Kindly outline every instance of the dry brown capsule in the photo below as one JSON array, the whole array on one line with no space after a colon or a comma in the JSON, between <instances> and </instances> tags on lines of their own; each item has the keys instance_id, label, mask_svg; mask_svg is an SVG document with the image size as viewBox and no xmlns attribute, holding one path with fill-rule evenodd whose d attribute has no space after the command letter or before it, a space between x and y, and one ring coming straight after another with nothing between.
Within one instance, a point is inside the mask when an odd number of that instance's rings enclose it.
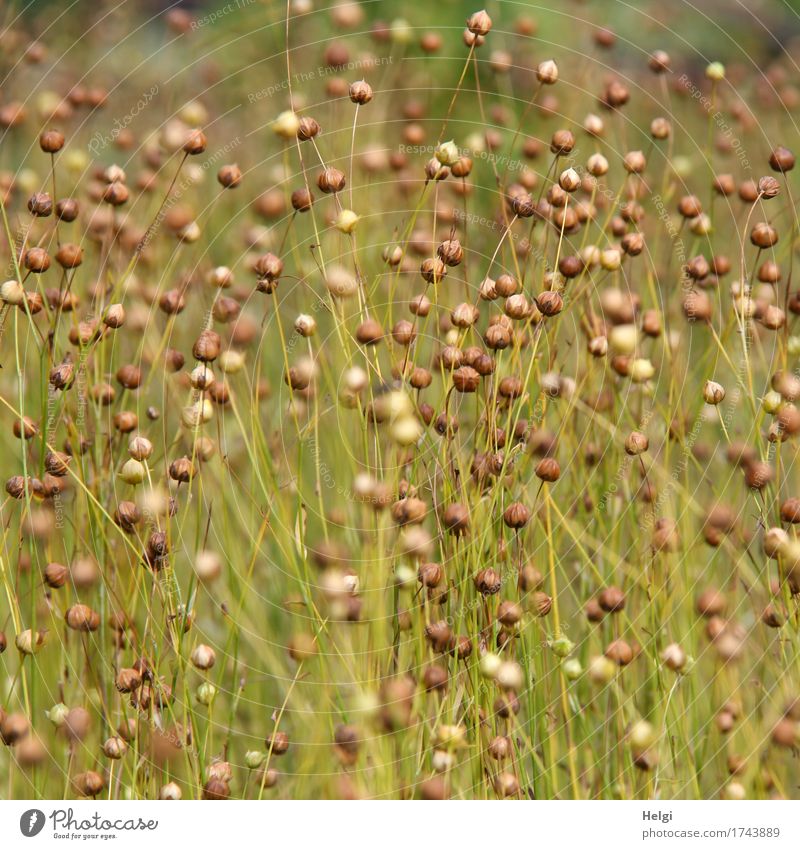
<instances>
[{"instance_id":1,"label":"dry brown capsule","mask_svg":"<svg viewBox=\"0 0 800 849\"><path fill-rule=\"evenodd\" d=\"M540 294L536 297L536 304L540 312L544 315L550 317L557 315L563 308L563 298L560 293L553 291L547 291Z\"/></svg>"},{"instance_id":2,"label":"dry brown capsule","mask_svg":"<svg viewBox=\"0 0 800 849\"><path fill-rule=\"evenodd\" d=\"M773 479L774 473L771 467L768 463L760 461L753 461L745 466L745 480L748 487L752 489L763 489Z\"/></svg>"},{"instance_id":3,"label":"dry brown capsule","mask_svg":"<svg viewBox=\"0 0 800 849\"><path fill-rule=\"evenodd\" d=\"M161 569L167 562L169 554L169 547L166 534L162 531L154 531L148 539L145 552L145 559L148 565L155 570Z\"/></svg>"},{"instance_id":4,"label":"dry brown capsule","mask_svg":"<svg viewBox=\"0 0 800 849\"><path fill-rule=\"evenodd\" d=\"M62 477L67 475L69 470L69 464L72 458L67 453L56 451L49 451L45 457L45 469L51 475L58 477Z\"/></svg>"},{"instance_id":5,"label":"dry brown capsule","mask_svg":"<svg viewBox=\"0 0 800 849\"><path fill-rule=\"evenodd\" d=\"M192 351L195 359L202 362L210 362L216 359L219 355L221 347L221 338L217 332L210 330L203 330L200 334L193 347Z\"/></svg>"},{"instance_id":6,"label":"dry brown capsule","mask_svg":"<svg viewBox=\"0 0 800 849\"><path fill-rule=\"evenodd\" d=\"M619 587L611 586L604 589L598 597L598 602L603 611L613 613L617 613L623 610L625 606L625 594Z\"/></svg>"},{"instance_id":7,"label":"dry brown capsule","mask_svg":"<svg viewBox=\"0 0 800 849\"><path fill-rule=\"evenodd\" d=\"M543 481L549 483L557 481L560 476L560 467L556 459L551 457L544 457L537 465L535 471L536 475Z\"/></svg>"},{"instance_id":8,"label":"dry brown capsule","mask_svg":"<svg viewBox=\"0 0 800 849\"><path fill-rule=\"evenodd\" d=\"M511 741L508 737L502 736L495 736L489 743L487 747L487 751L491 757L495 760L501 761L506 759L511 756L513 749Z\"/></svg>"},{"instance_id":9,"label":"dry brown capsule","mask_svg":"<svg viewBox=\"0 0 800 849\"><path fill-rule=\"evenodd\" d=\"M283 755L288 751L289 745L289 737L285 732L275 731L266 738L265 743L268 752L270 752L274 755Z\"/></svg>"},{"instance_id":10,"label":"dry brown capsule","mask_svg":"<svg viewBox=\"0 0 800 849\"><path fill-rule=\"evenodd\" d=\"M472 159L467 156L461 155L451 166L451 173L456 177L463 180L471 173L473 165Z\"/></svg>"},{"instance_id":11,"label":"dry brown capsule","mask_svg":"<svg viewBox=\"0 0 800 849\"><path fill-rule=\"evenodd\" d=\"M30 732L30 724L26 716L21 713L13 713L6 715L0 710L0 738L5 745L10 746L14 746L22 740L27 737Z\"/></svg>"},{"instance_id":12,"label":"dry brown capsule","mask_svg":"<svg viewBox=\"0 0 800 849\"><path fill-rule=\"evenodd\" d=\"M437 563L429 562L420 565L418 569L418 581L425 587L429 588L439 586L444 578L444 571L441 565Z\"/></svg>"},{"instance_id":13,"label":"dry brown capsule","mask_svg":"<svg viewBox=\"0 0 800 849\"><path fill-rule=\"evenodd\" d=\"M457 239L451 239L443 242L437 247L437 254L439 258L445 265L453 267L459 265L463 258L463 249L460 243Z\"/></svg>"},{"instance_id":14,"label":"dry brown capsule","mask_svg":"<svg viewBox=\"0 0 800 849\"><path fill-rule=\"evenodd\" d=\"M183 145L183 151L188 155L199 155L206 151L207 141L205 134L201 130L197 129L191 131Z\"/></svg>"},{"instance_id":15,"label":"dry brown capsule","mask_svg":"<svg viewBox=\"0 0 800 849\"><path fill-rule=\"evenodd\" d=\"M141 687L143 678L141 673L138 669L132 668L121 668L117 674L116 681L116 686L119 691L123 693L129 693L133 692Z\"/></svg>"},{"instance_id":16,"label":"dry brown capsule","mask_svg":"<svg viewBox=\"0 0 800 849\"><path fill-rule=\"evenodd\" d=\"M64 147L65 140L64 134L57 130L50 129L42 132L39 139L40 148L44 153L54 154L58 152Z\"/></svg>"},{"instance_id":17,"label":"dry brown capsule","mask_svg":"<svg viewBox=\"0 0 800 849\"><path fill-rule=\"evenodd\" d=\"M497 619L505 628L513 628L521 621L523 613L522 607L518 603L508 600L504 600L498 605L497 612Z\"/></svg>"},{"instance_id":18,"label":"dry brown capsule","mask_svg":"<svg viewBox=\"0 0 800 849\"><path fill-rule=\"evenodd\" d=\"M778 146L772 152L769 158L770 167L775 171L783 173L790 171L794 168L795 160L793 153L783 146Z\"/></svg>"},{"instance_id":19,"label":"dry brown capsule","mask_svg":"<svg viewBox=\"0 0 800 849\"><path fill-rule=\"evenodd\" d=\"M56 253L56 260L62 268L69 269L74 269L81 265L83 258L83 253L82 248L78 245L70 243L64 243L58 249Z\"/></svg>"},{"instance_id":20,"label":"dry brown capsule","mask_svg":"<svg viewBox=\"0 0 800 849\"><path fill-rule=\"evenodd\" d=\"M440 258L427 257L422 263L420 267L420 274L427 283L435 284L442 280L447 273L447 268Z\"/></svg>"},{"instance_id":21,"label":"dry brown capsule","mask_svg":"<svg viewBox=\"0 0 800 849\"><path fill-rule=\"evenodd\" d=\"M521 502L514 502L505 509L503 516L503 520L507 527L517 530L523 528L529 522L531 515L529 508Z\"/></svg>"},{"instance_id":22,"label":"dry brown capsule","mask_svg":"<svg viewBox=\"0 0 800 849\"><path fill-rule=\"evenodd\" d=\"M69 576L69 571L65 565L55 562L50 562L45 568L43 575L44 581L47 586L53 589L58 589L64 586Z\"/></svg>"},{"instance_id":23,"label":"dry brown capsule","mask_svg":"<svg viewBox=\"0 0 800 849\"><path fill-rule=\"evenodd\" d=\"M620 666L627 666L634 658L634 652L630 645L627 641L621 639L617 639L610 642L605 651L605 656Z\"/></svg>"},{"instance_id":24,"label":"dry brown capsule","mask_svg":"<svg viewBox=\"0 0 800 849\"><path fill-rule=\"evenodd\" d=\"M476 392L480 384L480 375L475 369L469 366L462 366L453 371L452 375L453 385L458 392L465 393L471 393Z\"/></svg>"},{"instance_id":25,"label":"dry brown capsule","mask_svg":"<svg viewBox=\"0 0 800 849\"><path fill-rule=\"evenodd\" d=\"M493 568L487 568L478 572L474 578L474 584L479 593L483 595L493 595L499 592L502 586L502 578Z\"/></svg>"},{"instance_id":26,"label":"dry brown capsule","mask_svg":"<svg viewBox=\"0 0 800 849\"><path fill-rule=\"evenodd\" d=\"M53 205L52 200L47 192L40 192L32 195L28 201L28 209L31 214L36 217L47 217L51 215L53 210Z\"/></svg>"},{"instance_id":27,"label":"dry brown capsule","mask_svg":"<svg viewBox=\"0 0 800 849\"><path fill-rule=\"evenodd\" d=\"M317 121L313 118L309 116L305 116L299 120L297 132L297 138L301 141L307 141L316 137L320 131L320 127Z\"/></svg>"},{"instance_id":28,"label":"dry brown capsule","mask_svg":"<svg viewBox=\"0 0 800 849\"><path fill-rule=\"evenodd\" d=\"M141 385L143 377L140 368L132 364L127 364L120 367L116 373L116 379L125 389L132 390L136 389Z\"/></svg>"},{"instance_id":29,"label":"dry brown capsule","mask_svg":"<svg viewBox=\"0 0 800 849\"><path fill-rule=\"evenodd\" d=\"M79 211L79 205L77 201L71 198L59 199L55 206L55 215L61 220L69 223L73 221L78 217Z\"/></svg>"},{"instance_id":30,"label":"dry brown capsule","mask_svg":"<svg viewBox=\"0 0 800 849\"><path fill-rule=\"evenodd\" d=\"M21 500L26 497L26 491L28 488L25 478L22 476L13 476L7 480L5 487L7 494L16 499Z\"/></svg>"},{"instance_id":31,"label":"dry brown capsule","mask_svg":"<svg viewBox=\"0 0 800 849\"><path fill-rule=\"evenodd\" d=\"M789 497L781 504L780 513L782 521L794 524L800 523L800 498L793 497Z\"/></svg>"},{"instance_id":32,"label":"dry brown capsule","mask_svg":"<svg viewBox=\"0 0 800 849\"><path fill-rule=\"evenodd\" d=\"M232 189L237 187L241 184L242 178L242 171L236 163L222 166L218 172L217 179L221 186L228 189Z\"/></svg>"},{"instance_id":33,"label":"dry brown capsule","mask_svg":"<svg viewBox=\"0 0 800 849\"><path fill-rule=\"evenodd\" d=\"M556 131L551 138L550 150L553 154L560 155L566 155L572 152L575 145L575 138L571 131L564 129Z\"/></svg>"},{"instance_id":34,"label":"dry brown capsule","mask_svg":"<svg viewBox=\"0 0 800 849\"><path fill-rule=\"evenodd\" d=\"M360 324L356 330L356 338L359 343L367 345L373 345L378 343L383 337L383 330L380 324L376 319L368 318Z\"/></svg>"},{"instance_id":35,"label":"dry brown capsule","mask_svg":"<svg viewBox=\"0 0 800 849\"><path fill-rule=\"evenodd\" d=\"M33 273L43 273L49 269L51 262L49 254L42 248L38 247L34 247L29 249L25 252L23 261L25 268Z\"/></svg>"},{"instance_id":36,"label":"dry brown capsule","mask_svg":"<svg viewBox=\"0 0 800 849\"><path fill-rule=\"evenodd\" d=\"M291 203L293 208L300 213L310 211L314 201L314 197L311 191L305 187L292 192L291 197Z\"/></svg>"},{"instance_id":37,"label":"dry brown capsule","mask_svg":"<svg viewBox=\"0 0 800 849\"><path fill-rule=\"evenodd\" d=\"M778 195L780 191L780 184L776 178L769 176L765 176L760 178L757 184L759 194L766 200L772 199Z\"/></svg>"},{"instance_id":38,"label":"dry brown capsule","mask_svg":"<svg viewBox=\"0 0 800 849\"><path fill-rule=\"evenodd\" d=\"M340 192L345 188L346 182L346 178L344 173L338 169L332 167L328 167L319 174L317 180L317 185L322 192L327 194Z\"/></svg>"},{"instance_id":39,"label":"dry brown capsule","mask_svg":"<svg viewBox=\"0 0 800 849\"><path fill-rule=\"evenodd\" d=\"M352 102L358 105L364 105L370 102L373 97L373 91L371 86L363 80L351 83L349 90L349 97Z\"/></svg>"},{"instance_id":40,"label":"dry brown capsule","mask_svg":"<svg viewBox=\"0 0 800 849\"><path fill-rule=\"evenodd\" d=\"M76 775L73 780L73 785L77 793L82 796L89 797L96 797L104 788L104 780L100 774L94 771L88 771Z\"/></svg>"},{"instance_id":41,"label":"dry brown capsule","mask_svg":"<svg viewBox=\"0 0 800 849\"><path fill-rule=\"evenodd\" d=\"M445 527L450 533L456 536L462 536L468 531L470 523L469 511L466 505L459 503L448 504L443 513L442 520Z\"/></svg>"},{"instance_id":42,"label":"dry brown capsule","mask_svg":"<svg viewBox=\"0 0 800 849\"><path fill-rule=\"evenodd\" d=\"M137 525L141 519L141 514L137 506L134 502L126 501L121 501L114 514L114 522L127 533L134 533Z\"/></svg>"},{"instance_id":43,"label":"dry brown capsule","mask_svg":"<svg viewBox=\"0 0 800 849\"><path fill-rule=\"evenodd\" d=\"M764 249L774 246L778 241L779 237L776 229L767 223L763 222L758 222L752 229L750 235L751 243L757 247Z\"/></svg>"},{"instance_id":44,"label":"dry brown capsule","mask_svg":"<svg viewBox=\"0 0 800 849\"><path fill-rule=\"evenodd\" d=\"M669 69L670 65L670 59L669 54L662 50L655 50L651 55L648 61L648 66L653 73L660 74L666 73Z\"/></svg>"},{"instance_id":45,"label":"dry brown capsule","mask_svg":"<svg viewBox=\"0 0 800 849\"><path fill-rule=\"evenodd\" d=\"M88 606L83 604L76 604L66 610L65 617L66 623L70 629L85 632L91 632L98 629L100 622L100 615Z\"/></svg>"},{"instance_id":46,"label":"dry brown capsule","mask_svg":"<svg viewBox=\"0 0 800 849\"><path fill-rule=\"evenodd\" d=\"M410 376L409 382L412 387L418 390L424 389L431 385L432 381L432 376L431 372L424 368L420 367L415 367Z\"/></svg>"},{"instance_id":47,"label":"dry brown capsule","mask_svg":"<svg viewBox=\"0 0 800 849\"><path fill-rule=\"evenodd\" d=\"M183 457L175 460L169 465L169 475L172 480L181 483L186 483L190 482L194 474L194 468L190 457Z\"/></svg>"},{"instance_id":48,"label":"dry brown capsule","mask_svg":"<svg viewBox=\"0 0 800 849\"><path fill-rule=\"evenodd\" d=\"M467 21L467 27L470 32L477 36L486 36L492 28L492 20L485 10L481 10L472 14Z\"/></svg>"},{"instance_id":49,"label":"dry brown capsule","mask_svg":"<svg viewBox=\"0 0 800 849\"><path fill-rule=\"evenodd\" d=\"M16 417L13 423L12 428L15 437L27 440L38 434L38 428L34 420L30 416L25 416L21 419Z\"/></svg>"},{"instance_id":50,"label":"dry brown capsule","mask_svg":"<svg viewBox=\"0 0 800 849\"><path fill-rule=\"evenodd\" d=\"M647 451L649 446L649 441L646 435L637 431L632 431L625 440L625 450L628 455L633 456L637 456Z\"/></svg>"},{"instance_id":51,"label":"dry brown capsule","mask_svg":"<svg viewBox=\"0 0 800 849\"><path fill-rule=\"evenodd\" d=\"M126 185L121 182L112 182L104 188L102 195L102 199L111 206L120 206L125 204L129 198L129 191Z\"/></svg>"}]
</instances>

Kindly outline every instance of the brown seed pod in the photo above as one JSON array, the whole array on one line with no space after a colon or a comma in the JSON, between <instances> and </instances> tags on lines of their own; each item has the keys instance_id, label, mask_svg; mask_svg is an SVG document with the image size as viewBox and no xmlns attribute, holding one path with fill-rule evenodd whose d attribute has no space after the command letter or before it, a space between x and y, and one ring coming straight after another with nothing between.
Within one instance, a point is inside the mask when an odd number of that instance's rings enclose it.
<instances>
[{"instance_id":1,"label":"brown seed pod","mask_svg":"<svg viewBox=\"0 0 800 849\"><path fill-rule=\"evenodd\" d=\"M38 427L33 419L27 415L21 418L23 419L15 418L12 426L12 430L16 438L23 438L27 440L37 435L39 431Z\"/></svg>"},{"instance_id":2,"label":"brown seed pod","mask_svg":"<svg viewBox=\"0 0 800 849\"><path fill-rule=\"evenodd\" d=\"M344 173L338 169L332 167L328 167L319 174L317 178L317 185L322 192L327 194L340 192L345 188L346 182L346 178Z\"/></svg>"},{"instance_id":3,"label":"brown seed pod","mask_svg":"<svg viewBox=\"0 0 800 849\"><path fill-rule=\"evenodd\" d=\"M349 97L352 102L358 105L364 105L370 102L373 97L373 91L371 86L363 80L351 84L349 88Z\"/></svg>"},{"instance_id":4,"label":"brown seed pod","mask_svg":"<svg viewBox=\"0 0 800 849\"><path fill-rule=\"evenodd\" d=\"M39 139L40 148L44 153L54 154L58 152L63 148L65 141L64 134L57 130L49 129L42 132Z\"/></svg>"},{"instance_id":5,"label":"brown seed pod","mask_svg":"<svg viewBox=\"0 0 800 849\"><path fill-rule=\"evenodd\" d=\"M181 483L189 483L194 475L195 471L194 466L190 457L186 456L177 459L172 462L169 467L169 475L172 480Z\"/></svg>"},{"instance_id":6,"label":"brown seed pod","mask_svg":"<svg viewBox=\"0 0 800 849\"><path fill-rule=\"evenodd\" d=\"M143 377L140 367L131 364L120 366L116 373L116 379L125 389L132 390L136 389L141 385Z\"/></svg>"},{"instance_id":7,"label":"brown seed pod","mask_svg":"<svg viewBox=\"0 0 800 849\"><path fill-rule=\"evenodd\" d=\"M453 503L446 506L443 512L442 521L446 529L455 536L461 536L467 533L469 529L470 523L469 511L466 505L459 503Z\"/></svg>"},{"instance_id":8,"label":"brown seed pod","mask_svg":"<svg viewBox=\"0 0 800 849\"><path fill-rule=\"evenodd\" d=\"M535 300L539 310L544 316L551 317L557 315L563 308L563 298L560 293L553 291L547 291L538 295Z\"/></svg>"},{"instance_id":9,"label":"brown seed pod","mask_svg":"<svg viewBox=\"0 0 800 849\"><path fill-rule=\"evenodd\" d=\"M549 457L543 457L536 466L535 473L541 480L547 483L552 483L558 480L561 473L559 464L555 458Z\"/></svg>"},{"instance_id":10,"label":"brown seed pod","mask_svg":"<svg viewBox=\"0 0 800 849\"><path fill-rule=\"evenodd\" d=\"M617 613L623 610L625 606L625 594L621 589L615 586L611 586L604 589L598 596L598 603L604 612Z\"/></svg>"},{"instance_id":11,"label":"brown seed pod","mask_svg":"<svg viewBox=\"0 0 800 849\"><path fill-rule=\"evenodd\" d=\"M425 587L430 588L439 586L444 578L444 570L440 564L429 562L420 565L418 571L418 581Z\"/></svg>"},{"instance_id":12,"label":"brown seed pod","mask_svg":"<svg viewBox=\"0 0 800 849\"><path fill-rule=\"evenodd\" d=\"M5 745L10 746L15 746L29 735L30 731L30 724L26 716L21 713L13 713L6 715L0 710L0 738Z\"/></svg>"},{"instance_id":13,"label":"brown seed pod","mask_svg":"<svg viewBox=\"0 0 800 849\"><path fill-rule=\"evenodd\" d=\"M135 503L130 501L121 501L115 511L114 516L114 522L127 533L135 533L136 527L140 522L142 517L139 509Z\"/></svg>"},{"instance_id":14,"label":"brown seed pod","mask_svg":"<svg viewBox=\"0 0 800 849\"><path fill-rule=\"evenodd\" d=\"M45 192L40 192L32 195L28 201L28 209L31 214L36 217L47 217L51 215L53 211L53 203L50 195Z\"/></svg>"},{"instance_id":15,"label":"brown seed pod","mask_svg":"<svg viewBox=\"0 0 800 849\"><path fill-rule=\"evenodd\" d=\"M521 502L514 502L505 509L503 516L504 523L511 529L518 530L524 527L529 522L531 515L529 508Z\"/></svg>"},{"instance_id":16,"label":"brown seed pod","mask_svg":"<svg viewBox=\"0 0 800 849\"><path fill-rule=\"evenodd\" d=\"M285 732L277 731L269 735L265 741L265 746L268 752L278 756L285 754L288 750L289 746L289 737Z\"/></svg>"},{"instance_id":17,"label":"brown seed pod","mask_svg":"<svg viewBox=\"0 0 800 849\"><path fill-rule=\"evenodd\" d=\"M446 690L449 678L447 670L445 667L435 663L427 665L423 673L422 682L427 692Z\"/></svg>"},{"instance_id":18,"label":"brown seed pod","mask_svg":"<svg viewBox=\"0 0 800 849\"><path fill-rule=\"evenodd\" d=\"M478 572L474 578L474 584L479 593L486 596L495 594L499 592L502 586L502 578L493 568L487 568Z\"/></svg>"},{"instance_id":19,"label":"brown seed pod","mask_svg":"<svg viewBox=\"0 0 800 849\"><path fill-rule=\"evenodd\" d=\"M238 165L234 164L221 166L217 176L217 180L223 188L232 189L237 187L241 184L242 178L242 172Z\"/></svg>"},{"instance_id":20,"label":"brown seed pod","mask_svg":"<svg viewBox=\"0 0 800 849\"><path fill-rule=\"evenodd\" d=\"M383 330L379 322L374 319L367 319L360 324L356 330L356 338L359 343L366 345L373 345L378 343L384 336Z\"/></svg>"},{"instance_id":21,"label":"brown seed pod","mask_svg":"<svg viewBox=\"0 0 800 849\"><path fill-rule=\"evenodd\" d=\"M772 480L774 476L774 471L769 463L761 461L754 461L745 466L745 481L747 486L752 489L760 490L765 488Z\"/></svg>"},{"instance_id":22,"label":"brown seed pod","mask_svg":"<svg viewBox=\"0 0 800 849\"><path fill-rule=\"evenodd\" d=\"M55 215L61 220L69 223L75 220L78 216L80 209L78 202L74 199L70 198L65 198L57 201L55 208Z\"/></svg>"},{"instance_id":23,"label":"brown seed pod","mask_svg":"<svg viewBox=\"0 0 800 849\"><path fill-rule=\"evenodd\" d=\"M69 269L74 269L81 265L83 260L83 253L82 248L78 245L67 243L63 243L58 249L56 255L56 260L62 268Z\"/></svg>"},{"instance_id":24,"label":"brown seed pod","mask_svg":"<svg viewBox=\"0 0 800 849\"><path fill-rule=\"evenodd\" d=\"M298 212L306 212L310 210L314 202L314 197L310 190L306 188L301 188L292 192L290 200L293 208Z\"/></svg>"},{"instance_id":25,"label":"brown seed pod","mask_svg":"<svg viewBox=\"0 0 800 849\"><path fill-rule=\"evenodd\" d=\"M85 632L91 632L97 630L100 624L100 615L88 606L83 604L76 604L66 610L65 616L65 620L68 627L73 630Z\"/></svg>"},{"instance_id":26,"label":"brown seed pod","mask_svg":"<svg viewBox=\"0 0 800 849\"><path fill-rule=\"evenodd\" d=\"M47 251L39 247L34 247L27 250L24 255L23 262L25 268L33 273L43 273L49 269L51 261Z\"/></svg>"},{"instance_id":27,"label":"brown seed pod","mask_svg":"<svg viewBox=\"0 0 800 849\"><path fill-rule=\"evenodd\" d=\"M67 475L69 470L69 464L72 458L67 453L55 451L49 451L45 457L45 468L49 474L57 477L61 477Z\"/></svg>"},{"instance_id":28,"label":"brown seed pod","mask_svg":"<svg viewBox=\"0 0 800 849\"><path fill-rule=\"evenodd\" d=\"M769 158L770 167L775 171L785 173L792 170L795 164L795 157L792 152L782 146L778 146L772 152Z\"/></svg>"},{"instance_id":29,"label":"brown seed pod","mask_svg":"<svg viewBox=\"0 0 800 849\"><path fill-rule=\"evenodd\" d=\"M513 628L521 621L523 613L522 607L518 603L508 600L504 600L498 605L496 617L498 621L504 626L508 628Z\"/></svg>"},{"instance_id":30,"label":"brown seed pod","mask_svg":"<svg viewBox=\"0 0 800 849\"><path fill-rule=\"evenodd\" d=\"M427 283L435 284L441 281L447 273L447 268L441 259L428 257L424 260L420 267L420 274Z\"/></svg>"},{"instance_id":31,"label":"brown seed pod","mask_svg":"<svg viewBox=\"0 0 800 849\"><path fill-rule=\"evenodd\" d=\"M571 153L575 145L575 137L568 129L560 129L555 132L551 139L550 147L551 153L561 156Z\"/></svg>"},{"instance_id":32,"label":"brown seed pod","mask_svg":"<svg viewBox=\"0 0 800 849\"><path fill-rule=\"evenodd\" d=\"M320 127L317 121L313 118L309 116L305 116L299 119L297 134L297 138L301 141L307 141L316 137L320 131Z\"/></svg>"},{"instance_id":33,"label":"brown seed pod","mask_svg":"<svg viewBox=\"0 0 800 849\"><path fill-rule=\"evenodd\" d=\"M471 393L476 392L480 384L480 374L473 368L469 366L462 366L452 371L452 377L453 385L458 392L463 393Z\"/></svg>"},{"instance_id":34,"label":"brown seed pod","mask_svg":"<svg viewBox=\"0 0 800 849\"><path fill-rule=\"evenodd\" d=\"M221 338L217 332L210 330L203 330L198 337L193 347L192 352L195 359L202 362L210 362L214 360L219 356L221 347Z\"/></svg>"},{"instance_id":35,"label":"brown seed pod","mask_svg":"<svg viewBox=\"0 0 800 849\"><path fill-rule=\"evenodd\" d=\"M750 235L750 240L752 244L762 249L770 248L778 242L778 234L776 229L770 224L763 222L758 222L752 229Z\"/></svg>"},{"instance_id":36,"label":"brown seed pod","mask_svg":"<svg viewBox=\"0 0 800 849\"><path fill-rule=\"evenodd\" d=\"M800 498L794 497L789 497L781 503L780 512L782 521L794 524L800 523Z\"/></svg>"},{"instance_id":37,"label":"brown seed pod","mask_svg":"<svg viewBox=\"0 0 800 849\"><path fill-rule=\"evenodd\" d=\"M630 645L627 641L621 639L617 639L610 642L605 651L605 656L620 666L627 666L634 658L634 652Z\"/></svg>"},{"instance_id":38,"label":"brown seed pod","mask_svg":"<svg viewBox=\"0 0 800 849\"><path fill-rule=\"evenodd\" d=\"M69 571L67 567L62 564L56 562L52 562L47 564L44 570L43 576L45 584L49 587L55 589L63 587L66 583L69 576Z\"/></svg>"},{"instance_id":39,"label":"brown seed pod","mask_svg":"<svg viewBox=\"0 0 800 849\"><path fill-rule=\"evenodd\" d=\"M205 135L200 129L190 130L188 137L183 145L183 151L188 155L194 156L204 153L207 147L207 140Z\"/></svg>"}]
</instances>

